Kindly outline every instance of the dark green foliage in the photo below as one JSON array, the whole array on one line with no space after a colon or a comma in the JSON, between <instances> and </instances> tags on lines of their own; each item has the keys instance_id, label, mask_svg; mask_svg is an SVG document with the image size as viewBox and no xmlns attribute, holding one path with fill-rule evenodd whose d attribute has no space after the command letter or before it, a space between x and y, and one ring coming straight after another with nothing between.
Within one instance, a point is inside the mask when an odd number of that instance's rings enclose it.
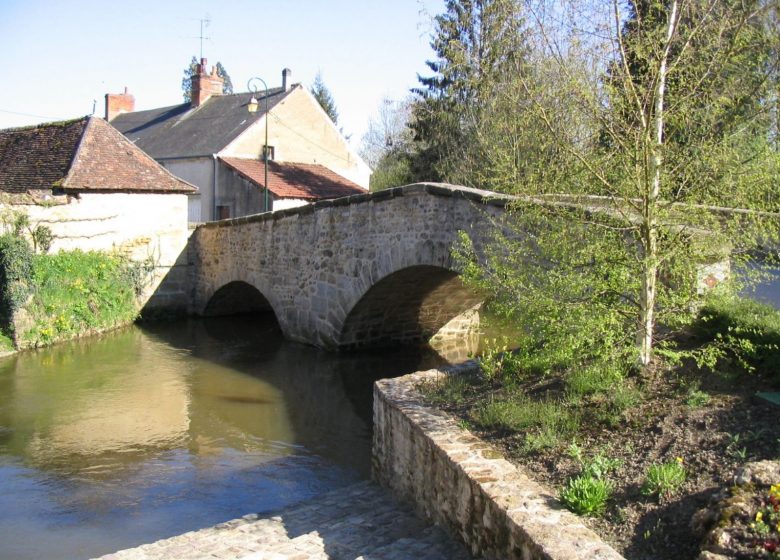
<instances>
[{"instance_id":1,"label":"dark green foliage","mask_svg":"<svg viewBox=\"0 0 780 560\"><path fill-rule=\"evenodd\" d=\"M370 183L370 191L374 192L385 189L408 184L416 181L411 169L411 159L408 153L400 151L391 151L384 155L379 161L371 176Z\"/></svg>"},{"instance_id":2,"label":"dark green foliage","mask_svg":"<svg viewBox=\"0 0 780 560\"><path fill-rule=\"evenodd\" d=\"M681 60L670 69L667 82L664 140L669 172L663 179L667 189L662 194L668 200L722 204L725 198L731 206L765 208L768 201L741 196L751 192L733 186L741 180L733 171L742 166L742 174L755 182L759 169L769 170L772 148L773 110L777 102L778 64L775 14L763 0L720 0L716 2L682 2L678 34L681 40L671 42L671 57ZM629 15L621 32L625 47L624 63L630 72L631 88L626 87L626 78L613 62L608 83L610 100L615 109L607 126L613 130L640 128L634 107L638 100L646 105L653 102L654 75L657 71L669 10L669 1L644 0L628 4ZM777 190L763 188L764 193L774 193L774 209L780 201ZM778 176L776 168L771 171L775 184ZM691 51L696 56L683 56L683 50ZM606 140L612 148L616 137ZM690 87L696 87L697 95L691 95Z\"/></svg>"},{"instance_id":3,"label":"dark green foliage","mask_svg":"<svg viewBox=\"0 0 780 560\"><path fill-rule=\"evenodd\" d=\"M329 90L324 83L321 75L318 71L310 91L325 112L330 118L334 124L338 124L338 113L335 102Z\"/></svg>"},{"instance_id":4,"label":"dark green foliage","mask_svg":"<svg viewBox=\"0 0 780 560\"><path fill-rule=\"evenodd\" d=\"M474 185L474 166L480 162L483 149L477 131L480 121L489 115L489 105L513 76L522 71L527 50L522 30L523 22L517 0L447 0L444 13L435 17L435 31L430 44L438 58L426 63L434 75L426 77L418 76L421 87L412 91L420 97L412 108L413 117L411 122L416 148L411 168L414 177L421 181L448 181Z\"/></svg>"},{"instance_id":5,"label":"dark green foliage","mask_svg":"<svg viewBox=\"0 0 780 560\"><path fill-rule=\"evenodd\" d=\"M23 305L30 293L30 280L32 272L33 254L29 245L22 237L14 234L2 234L0 238L0 327L7 332L12 332L12 320L14 312Z\"/></svg>"},{"instance_id":6,"label":"dark green foliage","mask_svg":"<svg viewBox=\"0 0 780 560\"><path fill-rule=\"evenodd\" d=\"M773 376L780 382L780 312L769 305L748 299L735 297L712 297L701 310L695 327L700 337L717 350L716 354L721 366L729 365L743 371L754 372L760 375Z\"/></svg>"},{"instance_id":7,"label":"dark green foliage","mask_svg":"<svg viewBox=\"0 0 780 560\"><path fill-rule=\"evenodd\" d=\"M223 79L223 94L232 94L234 90L233 87L232 81L228 73L222 64L218 61L216 65L217 75Z\"/></svg>"}]
</instances>

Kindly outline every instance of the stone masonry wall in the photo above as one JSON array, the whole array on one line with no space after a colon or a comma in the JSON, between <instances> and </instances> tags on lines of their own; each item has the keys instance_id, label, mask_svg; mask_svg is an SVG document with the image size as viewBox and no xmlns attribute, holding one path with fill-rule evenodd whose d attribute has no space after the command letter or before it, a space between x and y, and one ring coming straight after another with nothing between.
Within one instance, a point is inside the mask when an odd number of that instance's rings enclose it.
<instances>
[{"instance_id":1,"label":"stone masonry wall","mask_svg":"<svg viewBox=\"0 0 780 560\"><path fill-rule=\"evenodd\" d=\"M309 206L204 224L195 231L192 244L193 298L191 313L202 314L215 292L231 282L243 282L255 288L268 300L287 338L326 348L345 348L421 341L435 336L449 322L476 308L481 298L462 284L450 253L462 229L469 235L478 254L504 216L508 197L485 191L450 185L423 183L372 193L319 202ZM445 331L469 337L463 325L476 325L473 310L470 316L454 322ZM710 285L718 282L725 269L706 264L700 271Z\"/></svg>"},{"instance_id":2,"label":"stone masonry wall","mask_svg":"<svg viewBox=\"0 0 780 560\"><path fill-rule=\"evenodd\" d=\"M482 198L493 193L451 186L418 184L375 193L322 202L305 207L201 225L193 234L194 290L193 313L202 314L214 292L230 282L241 281L255 287L269 301L287 338L327 348L373 344L389 338L412 341L424 331L431 335L452 319L478 305L479 297L466 292L455 274L451 251L459 230L465 230L478 238L486 232L490 217L503 213L503 203L485 204ZM410 321L399 322L399 332L387 333L377 318L384 314L415 319L416 325L410 326ZM398 286L383 286L370 290L383 280L400 282ZM412 282L416 270L426 271ZM352 313L360 301L363 312Z\"/></svg>"},{"instance_id":3,"label":"stone masonry wall","mask_svg":"<svg viewBox=\"0 0 780 560\"><path fill-rule=\"evenodd\" d=\"M374 477L402 499L413 504L418 513L431 519L460 537L475 555L491 558L533 560L619 560L624 558L605 543L573 514L563 509L551 492L532 480L486 444L459 426L451 415L425 407L416 388L421 383L434 381L448 372L431 370L376 382L374 392L374 433L373 456ZM449 375L476 365L472 363L450 369Z\"/></svg>"}]
</instances>

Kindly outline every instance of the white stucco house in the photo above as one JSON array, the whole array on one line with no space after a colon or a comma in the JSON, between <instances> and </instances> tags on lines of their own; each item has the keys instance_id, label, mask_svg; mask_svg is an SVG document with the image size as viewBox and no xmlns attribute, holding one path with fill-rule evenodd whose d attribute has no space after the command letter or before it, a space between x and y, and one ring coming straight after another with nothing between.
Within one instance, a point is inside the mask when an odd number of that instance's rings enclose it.
<instances>
[{"instance_id":1,"label":"white stucco house","mask_svg":"<svg viewBox=\"0 0 780 560\"><path fill-rule=\"evenodd\" d=\"M80 249L118 252L135 260L152 260L154 271L145 298L151 297L164 277L169 276L185 249L189 235L187 219L187 196L196 191L195 187L167 171L104 120L97 117L83 117L75 120L0 130L0 212L20 212L28 215L31 226L44 225L54 234L51 251Z\"/></svg>"},{"instance_id":2,"label":"white stucco house","mask_svg":"<svg viewBox=\"0 0 780 560\"><path fill-rule=\"evenodd\" d=\"M197 222L234 217L305 204L317 200L367 192L371 171L367 164L355 153L311 93L299 84L290 84L290 70L282 71L282 86L263 91L222 95L222 80L213 69L207 73L207 59L201 59L198 75L194 77L191 102L150 110L134 111L135 99L130 93L106 94L106 119L136 145L177 176L196 186L198 190L189 196L189 221ZM267 198L263 160L266 149L269 160ZM254 97L259 110L251 114L249 104Z\"/></svg>"}]
</instances>

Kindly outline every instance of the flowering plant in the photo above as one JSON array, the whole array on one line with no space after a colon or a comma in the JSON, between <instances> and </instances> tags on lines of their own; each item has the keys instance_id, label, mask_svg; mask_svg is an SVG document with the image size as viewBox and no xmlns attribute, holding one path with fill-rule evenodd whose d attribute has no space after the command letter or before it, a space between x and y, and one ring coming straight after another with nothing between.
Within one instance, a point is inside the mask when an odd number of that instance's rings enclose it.
<instances>
[{"instance_id":1,"label":"flowering plant","mask_svg":"<svg viewBox=\"0 0 780 560\"><path fill-rule=\"evenodd\" d=\"M755 544L757 551L768 553L770 558L780 558L780 484L774 484L771 487L766 498L762 497L761 504L756 513L753 521L750 525L751 530L756 534Z\"/></svg>"}]
</instances>

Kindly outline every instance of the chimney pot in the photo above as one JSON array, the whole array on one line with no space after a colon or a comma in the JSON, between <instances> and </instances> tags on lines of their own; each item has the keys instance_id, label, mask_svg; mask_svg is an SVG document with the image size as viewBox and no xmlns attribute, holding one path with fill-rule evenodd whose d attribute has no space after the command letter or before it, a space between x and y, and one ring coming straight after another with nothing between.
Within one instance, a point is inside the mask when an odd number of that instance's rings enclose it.
<instances>
[{"instance_id":1,"label":"chimney pot","mask_svg":"<svg viewBox=\"0 0 780 560\"><path fill-rule=\"evenodd\" d=\"M289 91L291 87L291 77L292 71L288 68L284 68L282 72L282 87L285 92Z\"/></svg>"}]
</instances>

